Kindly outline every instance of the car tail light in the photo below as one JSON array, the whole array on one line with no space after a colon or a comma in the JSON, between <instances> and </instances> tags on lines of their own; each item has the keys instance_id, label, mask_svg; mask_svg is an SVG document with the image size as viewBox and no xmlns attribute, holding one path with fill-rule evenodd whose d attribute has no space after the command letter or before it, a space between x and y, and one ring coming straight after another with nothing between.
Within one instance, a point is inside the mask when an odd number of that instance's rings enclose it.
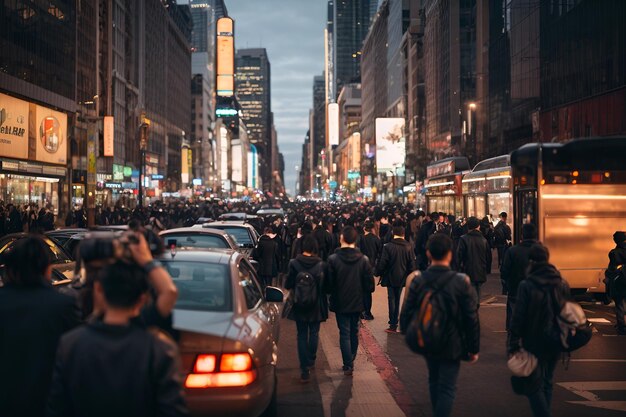
<instances>
[{"instance_id":1,"label":"car tail light","mask_svg":"<svg viewBox=\"0 0 626 417\"><path fill-rule=\"evenodd\" d=\"M252 359L249 353L228 353L221 355L219 362L219 370L217 369L218 355L208 354L201 354L197 356L194 364L193 373L187 375L185 382L185 388L197 388L240 387L251 384L256 379L257 374L253 367Z\"/></svg>"},{"instance_id":2,"label":"car tail light","mask_svg":"<svg viewBox=\"0 0 626 417\"><path fill-rule=\"evenodd\" d=\"M221 358L220 367L220 372L234 372L247 371L252 369L252 359L248 353L238 353L234 354L223 354Z\"/></svg>"},{"instance_id":3,"label":"car tail light","mask_svg":"<svg viewBox=\"0 0 626 417\"><path fill-rule=\"evenodd\" d=\"M210 355L204 354L202 355L198 355L194 367L194 373L210 373L215 371L216 367L216 355Z\"/></svg>"}]
</instances>

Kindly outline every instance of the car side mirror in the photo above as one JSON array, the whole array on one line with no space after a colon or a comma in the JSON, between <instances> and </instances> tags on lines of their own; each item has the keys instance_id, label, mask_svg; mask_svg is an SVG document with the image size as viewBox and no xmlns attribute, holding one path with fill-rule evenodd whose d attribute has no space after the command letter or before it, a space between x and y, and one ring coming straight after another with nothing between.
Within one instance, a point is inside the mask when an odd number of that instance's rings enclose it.
<instances>
[{"instance_id":1,"label":"car side mirror","mask_svg":"<svg viewBox=\"0 0 626 417\"><path fill-rule=\"evenodd\" d=\"M278 288L270 286L268 286L265 290L265 299L267 302L282 303L284 300L284 295L282 291Z\"/></svg>"}]
</instances>

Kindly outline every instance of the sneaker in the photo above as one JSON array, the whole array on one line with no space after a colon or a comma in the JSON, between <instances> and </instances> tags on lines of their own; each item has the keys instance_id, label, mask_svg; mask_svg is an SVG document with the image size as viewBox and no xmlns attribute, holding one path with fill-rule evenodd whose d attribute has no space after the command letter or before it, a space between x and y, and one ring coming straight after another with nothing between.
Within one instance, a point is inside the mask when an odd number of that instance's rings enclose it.
<instances>
[{"instance_id":1,"label":"sneaker","mask_svg":"<svg viewBox=\"0 0 626 417\"><path fill-rule=\"evenodd\" d=\"M394 334L397 333L397 327L390 326L390 327L385 330L385 332Z\"/></svg>"},{"instance_id":2,"label":"sneaker","mask_svg":"<svg viewBox=\"0 0 626 417\"><path fill-rule=\"evenodd\" d=\"M344 376L353 376L353 369L352 367L348 367L344 366L343 369Z\"/></svg>"},{"instance_id":3,"label":"sneaker","mask_svg":"<svg viewBox=\"0 0 626 417\"><path fill-rule=\"evenodd\" d=\"M310 372L307 370L301 372L301 376L300 381L303 383L308 383L310 380Z\"/></svg>"}]
</instances>

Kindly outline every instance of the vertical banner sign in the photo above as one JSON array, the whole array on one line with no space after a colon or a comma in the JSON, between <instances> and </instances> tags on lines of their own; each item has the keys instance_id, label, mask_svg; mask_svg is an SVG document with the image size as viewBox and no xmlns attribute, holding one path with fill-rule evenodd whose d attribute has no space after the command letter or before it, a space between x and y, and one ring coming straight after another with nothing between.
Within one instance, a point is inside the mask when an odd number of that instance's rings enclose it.
<instances>
[{"instance_id":1,"label":"vertical banner sign","mask_svg":"<svg viewBox=\"0 0 626 417\"><path fill-rule=\"evenodd\" d=\"M232 178L231 178L233 182L239 183L243 182L243 173L242 166L243 168L242 152L242 148L241 144L231 145L232 157Z\"/></svg>"},{"instance_id":2,"label":"vertical banner sign","mask_svg":"<svg viewBox=\"0 0 626 417\"><path fill-rule=\"evenodd\" d=\"M104 157L114 157L114 116L104 116L104 130L103 134L104 140Z\"/></svg>"},{"instance_id":3,"label":"vertical banner sign","mask_svg":"<svg viewBox=\"0 0 626 417\"><path fill-rule=\"evenodd\" d=\"M182 148L181 153L181 179L184 184L190 183L189 182L188 158L189 149L187 148Z\"/></svg>"},{"instance_id":4,"label":"vertical banner sign","mask_svg":"<svg viewBox=\"0 0 626 417\"><path fill-rule=\"evenodd\" d=\"M330 146L339 145L339 105L336 103L329 103L328 106L328 145Z\"/></svg>"},{"instance_id":5,"label":"vertical banner sign","mask_svg":"<svg viewBox=\"0 0 626 417\"><path fill-rule=\"evenodd\" d=\"M96 127L93 123L89 123L87 131L87 152L88 156L87 173L87 182L89 186L93 185L94 189L96 184L96 142L97 144L96 135Z\"/></svg>"},{"instance_id":6,"label":"vertical banner sign","mask_svg":"<svg viewBox=\"0 0 626 417\"><path fill-rule=\"evenodd\" d=\"M28 159L29 139L29 103L0 93L0 156L10 157L22 159Z\"/></svg>"},{"instance_id":7,"label":"vertical banner sign","mask_svg":"<svg viewBox=\"0 0 626 417\"><path fill-rule=\"evenodd\" d=\"M234 94L234 68L235 70L234 57L235 52L234 45L234 20L228 17L223 17L217 20L217 51L216 58L217 64L216 85L217 95L224 97L232 97Z\"/></svg>"}]
</instances>

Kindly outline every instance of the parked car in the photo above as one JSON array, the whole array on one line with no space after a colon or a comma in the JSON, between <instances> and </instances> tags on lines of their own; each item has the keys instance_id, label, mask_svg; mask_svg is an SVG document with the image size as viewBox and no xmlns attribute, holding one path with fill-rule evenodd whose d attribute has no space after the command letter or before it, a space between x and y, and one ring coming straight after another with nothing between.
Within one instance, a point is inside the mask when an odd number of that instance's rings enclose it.
<instances>
[{"instance_id":1,"label":"parked car","mask_svg":"<svg viewBox=\"0 0 626 417\"><path fill-rule=\"evenodd\" d=\"M59 244L66 252L70 256L72 260L76 260L76 252L78 245L88 231L88 229L78 228L70 228L66 229L58 229L44 233L48 237Z\"/></svg>"},{"instance_id":2,"label":"parked car","mask_svg":"<svg viewBox=\"0 0 626 417\"><path fill-rule=\"evenodd\" d=\"M241 221L218 221L216 222L206 223L199 226L203 228L209 228L222 230L228 233L234 238L242 252L249 256L254 248L257 246L260 235L253 226ZM196 224L194 228L199 227Z\"/></svg>"},{"instance_id":3,"label":"parked car","mask_svg":"<svg viewBox=\"0 0 626 417\"><path fill-rule=\"evenodd\" d=\"M204 228L189 227L185 228L179 228L162 231L159 235L163 240L167 248L172 248L173 245L175 248L200 249L209 249L213 248L222 249L229 249L238 250L239 247L235 240L226 231L212 228Z\"/></svg>"},{"instance_id":4,"label":"parked car","mask_svg":"<svg viewBox=\"0 0 626 417\"><path fill-rule=\"evenodd\" d=\"M267 287L264 295L254 269L246 257L237 251L216 249L206 251L184 250L164 254L161 259L178 289L179 294L173 315L173 326L177 333L185 378L184 382L188 406L193 416L271 416L276 414L276 364L280 317L280 304L283 300L283 292L277 288Z\"/></svg>"},{"instance_id":5,"label":"parked car","mask_svg":"<svg viewBox=\"0 0 626 417\"><path fill-rule=\"evenodd\" d=\"M259 234L263 233L264 221L262 217L241 212L237 212L233 213L226 213L219 216L218 221L238 221L250 224L254 227Z\"/></svg>"},{"instance_id":6,"label":"parked car","mask_svg":"<svg viewBox=\"0 0 626 417\"><path fill-rule=\"evenodd\" d=\"M49 255L52 262L52 284L56 286L61 286L69 284L74 277L75 263L67 252L54 240L44 235L42 238L49 250ZM16 233L0 237L0 256L6 251L11 249L16 242L28 236L28 233ZM4 265L0 265L0 286L3 286L2 279L5 273Z\"/></svg>"}]
</instances>

